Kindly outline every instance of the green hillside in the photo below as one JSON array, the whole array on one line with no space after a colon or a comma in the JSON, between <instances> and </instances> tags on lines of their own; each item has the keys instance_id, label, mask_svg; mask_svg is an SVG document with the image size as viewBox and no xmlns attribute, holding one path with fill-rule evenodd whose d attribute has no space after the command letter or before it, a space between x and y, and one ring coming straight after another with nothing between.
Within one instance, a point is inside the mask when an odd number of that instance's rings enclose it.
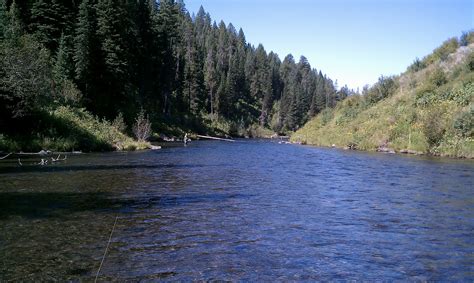
<instances>
[{"instance_id":1,"label":"green hillside","mask_svg":"<svg viewBox=\"0 0 474 283\"><path fill-rule=\"evenodd\" d=\"M292 141L321 146L333 146L360 150L398 152L456 157L474 158L474 39L474 32L463 34L460 39L452 38L445 42L422 60L417 59L402 75L390 77L382 77L370 88L364 88L362 95L353 95L338 103L335 108L324 110L291 136Z\"/></svg>"}]
</instances>

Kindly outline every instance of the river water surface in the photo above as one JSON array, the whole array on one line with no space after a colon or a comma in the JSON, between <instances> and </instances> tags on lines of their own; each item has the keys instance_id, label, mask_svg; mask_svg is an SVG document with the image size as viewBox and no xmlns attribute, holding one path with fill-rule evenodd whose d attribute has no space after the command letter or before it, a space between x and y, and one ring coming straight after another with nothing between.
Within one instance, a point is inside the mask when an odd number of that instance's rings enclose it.
<instances>
[{"instance_id":1,"label":"river water surface","mask_svg":"<svg viewBox=\"0 0 474 283\"><path fill-rule=\"evenodd\" d=\"M263 281L360 279L474 281L474 162L468 161L365 153L287 145L266 141L242 141L227 143L210 141L143 152L91 154L69 157L66 162L42 167L28 164L38 160L23 160L24 166L19 167L15 161L0 162L0 281L19 280L35 281L56 280L89 281L95 278L113 226L117 222L98 278L103 281L206 280Z\"/></svg>"}]
</instances>

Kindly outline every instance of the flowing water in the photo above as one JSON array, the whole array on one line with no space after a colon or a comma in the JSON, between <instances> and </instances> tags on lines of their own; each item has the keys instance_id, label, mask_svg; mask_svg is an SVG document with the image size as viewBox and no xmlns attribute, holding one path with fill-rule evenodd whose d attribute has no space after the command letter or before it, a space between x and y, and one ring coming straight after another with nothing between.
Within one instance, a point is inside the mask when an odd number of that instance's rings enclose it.
<instances>
[{"instance_id":1,"label":"flowing water","mask_svg":"<svg viewBox=\"0 0 474 283\"><path fill-rule=\"evenodd\" d=\"M194 142L187 146L170 147L157 151L72 155L67 161L47 166L30 165L38 159L24 160L22 168L13 160L0 162L0 281L19 280L33 281L56 280L89 281L95 278L117 216L117 221L98 279L105 281L205 280L263 281L360 279L474 281L474 161L363 153L279 144L275 142L253 140L232 143L216 142Z\"/></svg>"}]
</instances>

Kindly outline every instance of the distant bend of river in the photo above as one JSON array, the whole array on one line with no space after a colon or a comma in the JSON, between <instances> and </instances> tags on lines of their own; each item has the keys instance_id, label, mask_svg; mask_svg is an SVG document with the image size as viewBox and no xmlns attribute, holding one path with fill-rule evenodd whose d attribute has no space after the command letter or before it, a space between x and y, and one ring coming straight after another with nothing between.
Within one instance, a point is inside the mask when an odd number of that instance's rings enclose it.
<instances>
[{"instance_id":1,"label":"distant bend of river","mask_svg":"<svg viewBox=\"0 0 474 283\"><path fill-rule=\"evenodd\" d=\"M292 280L407 280L474 281L474 165L473 161L365 153L280 144L271 141L251 140L231 143L213 141L192 143L188 146L166 147L158 151L92 154L69 157L65 162L41 167L28 165L36 160L22 160L25 166L19 167L16 160L0 162L0 281L89 281L95 278L116 217L117 221L99 277L100 281L175 280L287 281Z\"/></svg>"}]
</instances>

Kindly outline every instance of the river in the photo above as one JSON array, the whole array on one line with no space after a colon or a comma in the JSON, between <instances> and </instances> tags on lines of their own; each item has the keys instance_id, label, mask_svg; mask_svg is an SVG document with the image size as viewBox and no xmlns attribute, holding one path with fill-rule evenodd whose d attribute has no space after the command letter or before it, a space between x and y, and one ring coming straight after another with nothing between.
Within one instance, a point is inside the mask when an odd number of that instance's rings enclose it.
<instances>
[{"instance_id":1,"label":"river","mask_svg":"<svg viewBox=\"0 0 474 283\"><path fill-rule=\"evenodd\" d=\"M159 151L99 153L71 156L64 162L46 166L31 165L36 159L24 159L22 168L13 160L0 162L0 281L89 281L95 279L110 236L110 244L98 276L99 281L212 280L252 281L325 280L409 280L474 281L474 161L378 154L279 144L275 142L260 140L231 142L193 142L188 146L166 147Z\"/></svg>"}]
</instances>

